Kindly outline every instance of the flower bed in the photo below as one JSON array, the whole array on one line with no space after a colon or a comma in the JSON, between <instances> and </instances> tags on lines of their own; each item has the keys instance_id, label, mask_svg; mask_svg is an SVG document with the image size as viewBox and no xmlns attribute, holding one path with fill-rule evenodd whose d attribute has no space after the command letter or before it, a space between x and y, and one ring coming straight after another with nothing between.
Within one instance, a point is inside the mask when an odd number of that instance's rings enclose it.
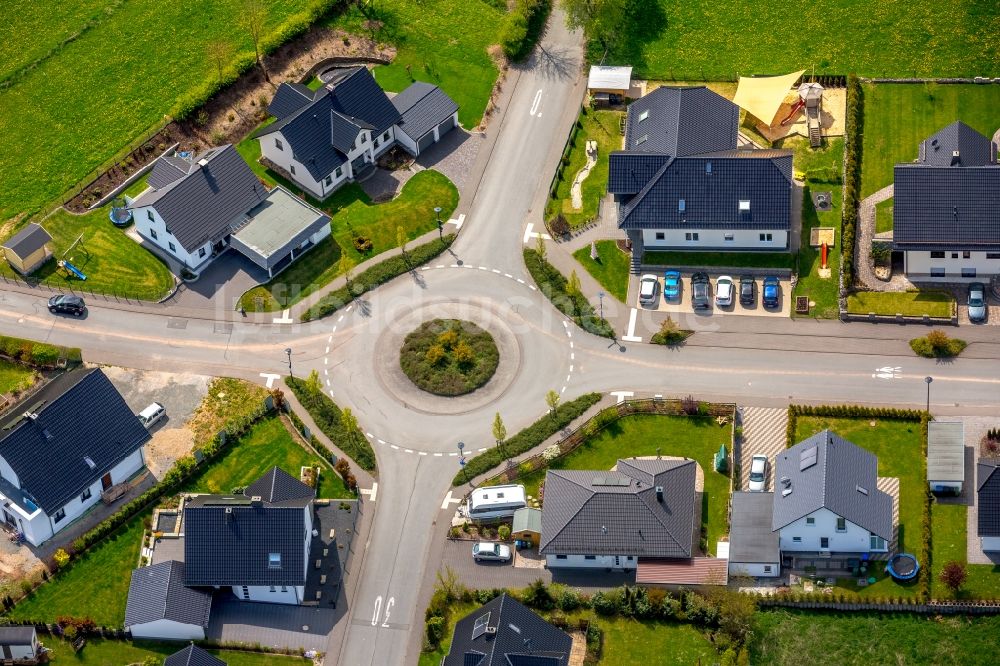
<instances>
[{"instance_id":1,"label":"flower bed","mask_svg":"<svg viewBox=\"0 0 1000 666\"><path fill-rule=\"evenodd\" d=\"M437 395L456 396L469 393L486 384L495 372L499 362L499 352L491 335L480 327L468 321L449 319L437 319L423 323L407 336L400 351L400 364L404 373L415 385L423 390Z\"/></svg>"}]
</instances>

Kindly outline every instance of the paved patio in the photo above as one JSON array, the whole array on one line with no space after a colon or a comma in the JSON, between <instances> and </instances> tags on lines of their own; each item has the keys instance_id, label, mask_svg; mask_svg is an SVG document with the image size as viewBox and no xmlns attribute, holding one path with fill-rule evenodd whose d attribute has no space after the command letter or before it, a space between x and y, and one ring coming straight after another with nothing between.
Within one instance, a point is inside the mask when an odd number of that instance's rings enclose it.
<instances>
[{"instance_id":1,"label":"paved patio","mask_svg":"<svg viewBox=\"0 0 1000 666\"><path fill-rule=\"evenodd\" d=\"M341 615L346 612L346 608L336 611L324 606L300 606L240 601L231 592L217 595L213 601L209 626L205 638L220 641L264 645L276 648L325 650L329 633Z\"/></svg>"}]
</instances>

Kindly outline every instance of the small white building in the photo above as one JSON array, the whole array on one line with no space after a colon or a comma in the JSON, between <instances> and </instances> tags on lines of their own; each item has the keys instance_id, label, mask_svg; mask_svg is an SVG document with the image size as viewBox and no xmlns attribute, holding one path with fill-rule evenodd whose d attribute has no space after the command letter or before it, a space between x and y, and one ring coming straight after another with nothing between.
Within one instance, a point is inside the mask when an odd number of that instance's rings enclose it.
<instances>
[{"instance_id":1,"label":"small white building","mask_svg":"<svg viewBox=\"0 0 1000 666\"><path fill-rule=\"evenodd\" d=\"M21 660L29 661L37 658L39 647L35 626L0 626L0 663Z\"/></svg>"},{"instance_id":2,"label":"small white building","mask_svg":"<svg viewBox=\"0 0 1000 666\"><path fill-rule=\"evenodd\" d=\"M592 65L588 77L588 90L589 94L604 93L618 96L623 100L627 95L631 85L632 66L618 66Z\"/></svg>"},{"instance_id":3,"label":"small white building","mask_svg":"<svg viewBox=\"0 0 1000 666\"><path fill-rule=\"evenodd\" d=\"M964 484L965 466L964 424L960 422L948 422L932 421L928 423L927 474L929 488L933 493L960 495Z\"/></svg>"},{"instance_id":4,"label":"small white building","mask_svg":"<svg viewBox=\"0 0 1000 666\"><path fill-rule=\"evenodd\" d=\"M184 583L184 563L172 560L133 570L127 599L125 627L133 637L160 640L204 640L209 621L212 599L211 591L188 587Z\"/></svg>"}]
</instances>

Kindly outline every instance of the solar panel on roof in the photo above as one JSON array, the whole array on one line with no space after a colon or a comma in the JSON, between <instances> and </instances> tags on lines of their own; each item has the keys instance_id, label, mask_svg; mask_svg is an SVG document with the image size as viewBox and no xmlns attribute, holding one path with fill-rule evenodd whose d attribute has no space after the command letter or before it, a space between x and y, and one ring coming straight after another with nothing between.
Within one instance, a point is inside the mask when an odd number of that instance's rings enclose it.
<instances>
[{"instance_id":1,"label":"solar panel on roof","mask_svg":"<svg viewBox=\"0 0 1000 666\"><path fill-rule=\"evenodd\" d=\"M818 447L811 447L800 452L800 471L803 471L813 466L817 463L818 455Z\"/></svg>"}]
</instances>

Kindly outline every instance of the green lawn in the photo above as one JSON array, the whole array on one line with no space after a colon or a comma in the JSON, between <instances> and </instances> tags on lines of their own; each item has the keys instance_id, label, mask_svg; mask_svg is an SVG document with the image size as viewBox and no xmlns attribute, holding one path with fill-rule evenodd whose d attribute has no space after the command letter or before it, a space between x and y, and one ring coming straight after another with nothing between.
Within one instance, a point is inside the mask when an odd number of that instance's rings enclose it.
<instances>
[{"instance_id":1,"label":"green lawn","mask_svg":"<svg viewBox=\"0 0 1000 666\"><path fill-rule=\"evenodd\" d=\"M899 477L899 552L919 553L921 546L922 510L926 489L925 464L922 448L920 423L914 421L876 420L874 428L870 419L838 418L799 416L797 420L796 443L824 429L828 429L857 445L875 454L878 458L878 477ZM880 595L911 596L917 594L918 586L912 583L904 585L898 584L879 570L873 574L880 579L875 584L856 590L862 596Z\"/></svg>"},{"instance_id":2,"label":"green lawn","mask_svg":"<svg viewBox=\"0 0 1000 666\"><path fill-rule=\"evenodd\" d=\"M269 416L256 423L238 442L234 443L225 455L209 464L201 474L183 488L183 492L229 493L233 488L248 486L273 466L278 466L298 479L301 466L320 463L318 457L305 450L291 435L280 418L276 416ZM339 476L327 466L322 465L317 496L321 498L352 498Z\"/></svg>"},{"instance_id":3,"label":"green lawn","mask_svg":"<svg viewBox=\"0 0 1000 666\"><path fill-rule=\"evenodd\" d=\"M17 391L21 391L31 386L34 382L36 378L36 374L33 368L22 364L0 359L0 394L6 394Z\"/></svg>"},{"instance_id":4,"label":"green lawn","mask_svg":"<svg viewBox=\"0 0 1000 666\"><path fill-rule=\"evenodd\" d=\"M841 257L841 240L842 186L839 175L843 158L844 142L842 138L829 139L823 148L816 150L809 149L806 139L795 138L782 141L780 147L794 149L794 168L804 179L806 184L803 192L801 245L797 257L798 280L793 296L807 296L816 306L811 306L808 316L819 318L835 318L839 315L838 294L838 281ZM823 278L818 274L821 264L821 247L814 248L809 246L810 232L813 227L833 227L835 231L835 245L828 253L828 265L831 277ZM832 205L828 211L817 211L812 200L812 192L830 192Z\"/></svg>"},{"instance_id":5,"label":"green lawn","mask_svg":"<svg viewBox=\"0 0 1000 666\"><path fill-rule=\"evenodd\" d=\"M125 664L137 664L149 657L155 657L160 664L165 657L176 652L184 647L185 643L163 643L144 641L119 641L94 638L88 638L86 645L80 653L74 653L71 646L64 641L55 638L45 637L44 644L53 651L52 658L56 664L75 664L79 666L121 666ZM207 649L209 653L218 657L230 666L262 666L275 665L302 666L313 662L302 657L293 657L281 655L246 652L234 650Z\"/></svg>"},{"instance_id":6,"label":"green lawn","mask_svg":"<svg viewBox=\"0 0 1000 666\"><path fill-rule=\"evenodd\" d=\"M675 664L689 666L696 664L718 664L719 655L702 631L688 623L653 621L642 622L632 619L620 618L598 618L597 623L603 633L603 650L600 666L632 666L636 664L658 665Z\"/></svg>"},{"instance_id":7,"label":"green lawn","mask_svg":"<svg viewBox=\"0 0 1000 666\"><path fill-rule=\"evenodd\" d=\"M776 268L791 269L795 263L795 256L789 253L767 252L710 252L688 251L646 251L643 260L644 264L667 267L712 267L757 268L761 269Z\"/></svg>"},{"instance_id":8,"label":"green lawn","mask_svg":"<svg viewBox=\"0 0 1000 666\"><path fill-rule=\"evenodd\" d=\"M242 296L240 303L247 311L273 311L289 307L327 284L341 274L339 259L344 249L356 264L397 246L397 227L402 227L409 241L437 228L434 208L440 205L442 219L447 220L458 204L458 191L447 177L435 170L424 170L413 176L394 200L374 205L357 184L347 184L322 203L306 196L307 201L328 213L331 217L332 233L269 283L250 290ZM257 140L245 140L237 147L255 171L272 185L279 181L295 192L301 190L259 164L260 148ZM358 234L372 239L373 249L363 256L354 248L353 240Z\"/></svg>"},{"instance_id":9,"label":"green lawn","mask_svg":"<svg viewBox=\"0 0 1000 666\"><path fill-rule=\"evenodd\" d=\"M8 84L0 90L0 132L5 138L5 149L0 152L0 177L5 187L0 203L0 222L21 213L36 213L148 130L160 124L190 96L210 85L217 78L216 67L206 55L206 44L221 40L235 47L234 59L247 64L253 50L247 31L237 27L243 0L216 0L210 3L163 3L156 0L88 0L39 9L37 3L15 0L0 31L1 57L0 82ZM325 0L268 0L263 33L268 40L281 24L310 12ZM60 46L61 41L77 33L78 38Z\"/></svg>"},{"instance_id":10,"label":"green lawn","mask_svg":"<svg viewBox=\"0 0 1000 666\"><path fill-rule=\"evenodd\" d=\"M115 627L123 624L131 570L137 566L143 531L142 516L138 514L108 538L86 552L55 579L42 585L35 593L15 606L9 614L14 619L54 622L56 617L62 615L89 617L102 626Z\"/></svg>"},{"instance_id":11,"label":"green lawn","mask_svg":"<svg viewBox=\"0 0 1000 666\"><path fill-rule=\"evenodd\" d=\"M875 205L876 216L875 227L876 233L891 232L893 229L893 198L888 199Z\"/></svg>"},{"instance_id":12,"label":"green lawn","mask_svg":"<svg viewBox=\"0 0 1000 666\"><path fill-rule=\"evenodd\" d=\"M848 311L855 314L866 314L873 312L877 314L893 316L898 313L909 316L921 316L925 314L935 317L950 317L952 313L952 307L954 303L954 297L948 293L933 291L919 291L915 292L859 292L849 295L847 301Z\"/></svg>"},{"instance_id":13,"label":"green lawn","mask_svg":"<svg viewBox=\"0 0 1000 666\"><path fill-rule=\"evenodd\" d=\"M864 100L864 131L861 197L865 197L893 182L893 168L895 164L914 161L917 157L920 142L935 132L959 119L990 138L1000 125L1000 116L996 113L1000 103L1000 86L991 85L931 84L863 84ZM952 4L955 0L948 0L923 7L919 14ZM990 67L988 61L983 59L978 74L983 75ZM993 21L1000 21L1000 12L993 11ZM993 58L999 58L1000 50L992 49ZM948 24L957 25L957 21L949 20Z\"/></svg>"},{"instance_id":14,"label":"green lawn","mask_svg":"<svg viewBox=\"0 0 1000 666\"><path fill-rule=\"evenodd\" d=\"M730 478L713 470L713 457L722 445L730 446L730 426L720 427L712 417L698 417L651 415L634 415L620 419L567 455L552 462L550 469L608 470L621 458L662 455L692 458L700 464L705 476L705 489L702 506L702 524L707 525L709 550L713 552L720 537L728 533L727 510L730 492ZM544 479L546 470L542 469L518 479L518 483L523 483L527 493L537 498L539 485Z\"/></svg>"},{"instance_id":15,"label":"green lawn","mask_svg":"<svg viewBox=\"0 0 1000 666\"><path fill-rule=\"evenodd\" d=\"M852 612L846 613L826 613L786 610L758 611L757 626L751 646L751 664L828 664L842 666L881 664L913 665L950 664L973 666L994 664L996 660L996 642L1000 629L1000 616L979 617Z\"/></svg>"},{"instance_id":16,"label":"green lawn","mask_svg":"<svg viewBox=\"0 0 1000 666\"><path fill-rule=\"evenodd\" d=\"M583 247L572 254L578 261L612 296L624 304L627 297L630 259L629 255L619 250L615 241L597 241L596 245L599 259L595 261L591 259L591 250L589 246Z\"/></svg>"},{"instance_id":17,"label":"green lawn","mask_svg":"<svg viewBox=\"0 0 1000 666\"><path fill-rule=\"evenodd\" d=\"M376 40L394 45L398 50L391 65L375 67L374 76L384 89L398 93L416 80L426 81L440 86L459 106L459 121L468 129L475 127L481 120L499 71L486 51L489 45L496 44L504 16L504 4L485 0L464 0L457 2L446 0L382 0L372 4L376 16L384 23L384 28L375 34ZM366 17L353 6L342 15L329 20L329 24L357 34L370 34L364 25Z\"/></svg>"},{"instance_id":18,"label":"green lawn","mask_svg":"<svg viewBox=\"0 0 1000 666\"><path fill-rule=\"evenodd\" d=\"M709 4L670 0L639 3L632 13L631 27L616 39L607 63L635 65L634 78L695 80L733 80L737 75L780 74L805 68L818 74L845 74L852 71L864 76L892 76L906 77L1000 75L1000 53L990 36L1000 33L1000 15L988 0L944 0L922 4L917 12L908 0L888 0L874 4L867 0L826 0L790 5L762 0L721 0ZM604 49L595 42L588 51L592 61L600 61ZM830 29L808 30L802 26L825 26Z\"/></svg>"},{"instance_id":19,"label":"green lawn","mask_svg":"<svg viewBox=\"0 0 1000 666\"><path fill-rule=\"evenodd\" d=\"M444 637L441 644L440 648L431 652L420 652L418 666L440 666L444 657L448 654L454 634L454 625L475 609L479 608L481 604L475 603L468 603L457 601L451 605Z\"/></svg>"},{"instance_id":20,"label":"green lawn","mask_svg":"<svg viewBox=\"0 0 1000 666\"><path fill-rule=\"evenodd\" d=\"M73 215L60 208L41 222L53 238L50 247L55 256L31 275L33 279L38 279L57 289L83 290L123 297L154 301L167 295L174 284L173 277L163 262L110 223L107 207L82 215ZM56 263L82 233L83 239L66 258L88 277L84 282L60 270ZM0 274L11 276L16 274L4 260L0 265Z\"/></svg>"},{"instance_id":21,"label":"green lawn","mask_svg":"<svg viewBox=\"0 0 1000 666\"><path fill-rule=\"evenodd\" d=\"M959 504L933 502L931 506L932 532L932 575L931 588L933 597L939 599L950 599L955 597L949 588L941 583L938 577L945 564L951 561L967 562L967 506ZM966 567L967 581L960 590L959 599L1000 599L1000 566L988 564L973 564Z\"/></svg>"},{"instance_id":22,"label":"green lawn","mask_svg":"<svg viewBox=\"0 0 1000 666\"><path fill-rule=\"evenodd\" d=\"M610 152L622 149L622 136L620 132L620 123L623 113L615 111L596 111L586 108L582 111L579 121L582 126L576 133L574 144L568 155L568 164L562 169L562 178L557 184L555 195L547 204L546 220L561 213L572 227L577 227L593 219L598 213L600 202L607 189ZM579 210L573 208L571 192L572 184L578 172L585 166L587 161L586 146L588 140L595 140L598 144L597 160L587 179L581 184L582 206Z\"/></svg>"}]
</instances>

